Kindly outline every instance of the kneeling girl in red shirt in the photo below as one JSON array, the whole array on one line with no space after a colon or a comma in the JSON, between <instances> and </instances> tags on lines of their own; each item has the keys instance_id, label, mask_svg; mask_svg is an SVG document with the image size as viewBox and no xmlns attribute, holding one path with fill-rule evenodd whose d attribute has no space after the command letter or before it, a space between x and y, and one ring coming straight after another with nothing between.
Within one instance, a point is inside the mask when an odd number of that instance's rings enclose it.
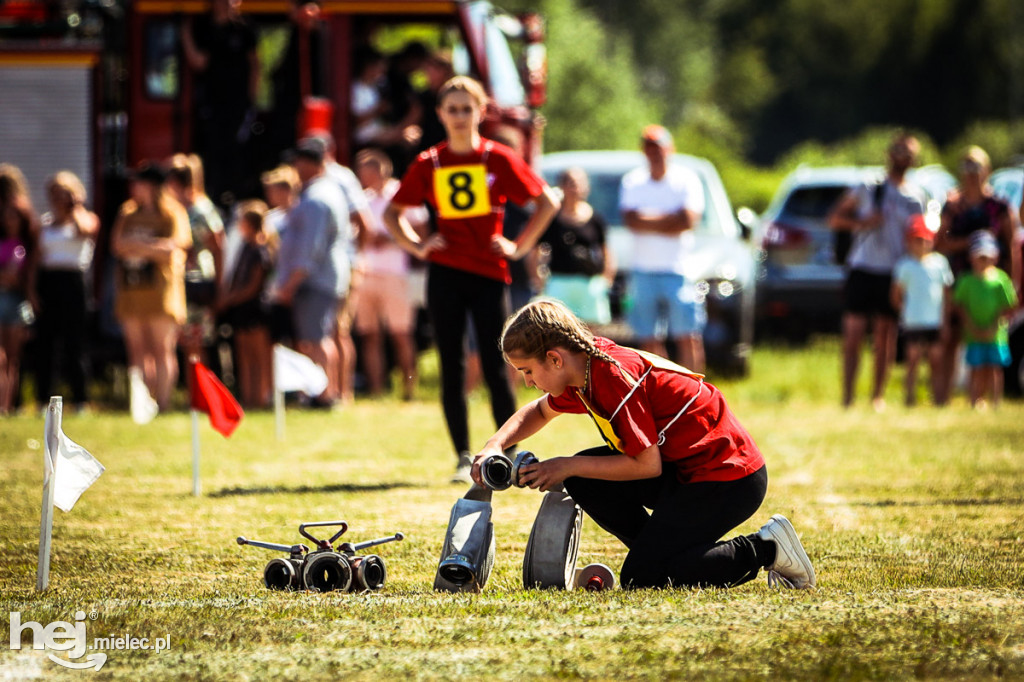
<instances>
[{"instance_id":1,"label":"kneeling girl in red shirt","mask_svg":"<svg viewBox=\"0 0 1024 682\"><path fill-rule=\"evenodd\" d=\"M536 433L560 413L589 413L607 444L569 457L555 457L521 469L521 478L529 487L550 490L563 486L581 508L603 528L623 541L630 550L622 567L621 582L625 587L708 586L729 587L754 579L761 568L769 569L769 583L804 589L815 586L815 571L790 522L777 514L755 534L720 541L722 536L755 514L766 494L767 476L764 460L756 445L728 407L721 393L699 375L653 354L626 348L594 335L562 303L537 300L507 319L500 342L506 360L522 374L526 383L548 394L519 409L488 441L473 463L472 478L481 485L480 460Z\"/></svg>"}]
</instances>

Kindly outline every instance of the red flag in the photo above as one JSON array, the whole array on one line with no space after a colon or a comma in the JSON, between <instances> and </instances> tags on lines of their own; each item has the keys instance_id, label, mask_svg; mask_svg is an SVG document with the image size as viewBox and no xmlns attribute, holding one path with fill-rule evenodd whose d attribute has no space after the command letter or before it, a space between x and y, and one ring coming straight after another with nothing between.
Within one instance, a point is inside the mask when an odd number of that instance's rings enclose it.
<instances>
[{"instance_id":1,"label":"red flag","mask_svg":"<svg viewBox=\"0 0 1024 682\"><path fill-rule=\"evenodd\" d=\"M230 392L219 380L214 373L204 366L201 362L195 361L192 365L191 400L192 409L207 413L212 427L226 437L230 436L241 420L244 414L243 410Z\"/></svg>"}]
</instances>

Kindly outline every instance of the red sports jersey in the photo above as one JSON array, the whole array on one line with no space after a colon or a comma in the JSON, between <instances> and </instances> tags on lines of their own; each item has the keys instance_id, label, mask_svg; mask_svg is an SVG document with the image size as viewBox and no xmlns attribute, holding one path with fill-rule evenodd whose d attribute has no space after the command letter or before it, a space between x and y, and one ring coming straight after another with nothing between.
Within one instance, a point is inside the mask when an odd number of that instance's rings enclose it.
<instances>
[{"instance_id":1,"label":"red sports jersey","mask_svg":"<svg viewBox=\"0 0 1024 682\"><path fill-rule=\"evenodd\" d=\"M509 283L511 279L506 259L490 251L492 237L501 234L506 200L523 205L542 192L543 182L523 160L507 147L491 140L483 140L482 146L470 154L457 154L450 151L446 141L420 154L407 171L397 192L392 199L392 203L413 206L428 202L436 211L438 230L446 240L447 248L431 252L428 258L432 262Z\"/></svg>"},{"instance_id":2,"label":"red sports jersey","mask_svg":"<svg viewBox=\"0 0 1024 682\"><path fill-rule=\"evenodd\" d=\"M588 413L588 403L596 423L607 419L617 439L622 452L634 457L652 445L658 443L662 460L674 464L680 483L738 480L764 467L764 460L753 440L732 413L718 389L704 382L700 376L656 367L634 350L621 347L606 338L596 338L595 346L619 362L619 366L597 358L591 358L591 385L584 395L572 386L559 396L548 395L548 404L555 411L567 413ZM664 433L664 441L659 443L659 436ZM641 384L634 391L638 378Z\"/></svg>"}]
</instances>

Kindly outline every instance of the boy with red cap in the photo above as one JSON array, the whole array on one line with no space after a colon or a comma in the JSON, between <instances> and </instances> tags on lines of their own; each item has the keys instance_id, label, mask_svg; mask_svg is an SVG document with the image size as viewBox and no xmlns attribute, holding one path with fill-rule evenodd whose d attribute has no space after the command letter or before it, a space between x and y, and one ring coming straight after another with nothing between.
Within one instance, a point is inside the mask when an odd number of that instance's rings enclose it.
<instances>
[{"instance_id":1,"label":"boy with red cap","mask_svg":"<svg viewBox=\"0 0 1024 682\"><path fill-rule=\"evenodd\" d=\"M933 250L935 234L927 224L925 216L918 214L911 217L906 234L907 253L897 264L894 271L891 295L893 307L900 312L900 323L904 336L906 355L905 401L908 407L916 403L917 366L922 356L926 356L930 369L930 379L933 401L938 405L942 404L938 368L941 357L941 338L944 331L942 323L953 281L953 277L947 258Z\"/></svg>"}]
</instances>

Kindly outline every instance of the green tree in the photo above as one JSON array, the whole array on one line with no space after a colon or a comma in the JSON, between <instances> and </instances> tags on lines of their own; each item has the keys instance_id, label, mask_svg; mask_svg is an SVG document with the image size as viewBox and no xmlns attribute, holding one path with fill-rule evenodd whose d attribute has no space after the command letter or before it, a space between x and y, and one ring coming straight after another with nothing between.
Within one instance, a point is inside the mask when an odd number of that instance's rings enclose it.
<instances>
[{"instance_id":1,"label":"green tree","mask_svg":"<svg viewBox=\"0 0 1024 682\"><path fill-rule=\"evenodd\" d=\"M728 145L762 163L773 162L788 149L809 139L831 144L873 126L902 126L923 130L941 144L948 144L976 120L1010 121L1024 116L1024 3L1019 0L849 0L834 2L806 0L578 0L596 12L612 33L628 43L636 58L642 91L655 102L670 127L704 127L710 115L719 131L731 126Z\"/></svg>"},{"instance_id":2,"label":"green tree","mask_svg":"<svg viewBox=\"0 0 1024 682\"><path fill-rule=\"evenodd\" d=\"M643 125L658 117L658 103L641 90L636 66L626 45L609 34L599 20L590 12L579 7L574 0L546 0L536 7L546 19L549 73L548 102L543 111L548 123L545 133L545 147L548 151L634 147Z\"/></svg>"}]
</instances>

